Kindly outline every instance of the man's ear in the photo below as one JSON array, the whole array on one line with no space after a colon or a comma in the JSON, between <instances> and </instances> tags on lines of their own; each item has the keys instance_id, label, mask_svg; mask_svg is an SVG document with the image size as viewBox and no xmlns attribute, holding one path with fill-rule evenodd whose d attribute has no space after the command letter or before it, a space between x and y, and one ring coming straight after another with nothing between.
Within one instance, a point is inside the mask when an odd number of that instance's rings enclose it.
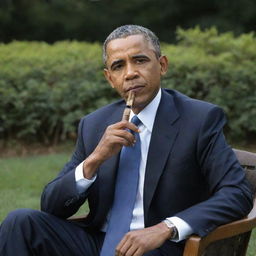
<instances>
[{"instance_id":1,"label":"man's ear","mask_svg":"<svg viewBox=\"0 0 256 256\"><path fill-rule=\"evenodd\" d=\"M106 79L113 89L114 88L115 88L112 82L111 74L110 73L108 69L106 68L104 68L104 75Z\"/></svg>"},{"instance_id":2,"label":"man's ear","mask_svg":"<svg viewBox=\"0 0 256 256\"><path fill-rule=\"evenodd\" d=\"M165 75L167 73L168 69L168 60L166 56L161 56L159 59L160 64L161 68L160 73L161 71L161 75Z\"/></svg>"}]
</instances>

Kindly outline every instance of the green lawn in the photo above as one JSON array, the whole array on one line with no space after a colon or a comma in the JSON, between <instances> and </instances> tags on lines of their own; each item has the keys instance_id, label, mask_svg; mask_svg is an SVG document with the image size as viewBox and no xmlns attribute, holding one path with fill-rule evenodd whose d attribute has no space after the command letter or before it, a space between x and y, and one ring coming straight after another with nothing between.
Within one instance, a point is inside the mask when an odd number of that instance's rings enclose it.
<instances>
[{"instance_id":1,"label":"green lawn","mask_svg":"<svg viewBox=\"0 0 256 256\"><path fill-rule=\"evenodd\" d=\"M8 212L16 208L27 207L37 209L39 209L40 199L40 195L43 188L46 183L56 176L56 175L63 165L63 163L67 161L69 156L66 154L52 154L52 155L25 157L17 158L19 157L14 157L3 159L0 158L0 189L1 193L0 202L1 206L5 206L0 208L0 222Z\"/></svg>"},{"instance_id":2,"label":"green lawn","mask_svg":"<svg viewBox=\"0 0 256 256\"><path fill-rule=\"evenodd\" d=\"M1 192L0 201L0 222L2 221L9 211L18 208L28 208L39 209L41 191L46 183L55 177L59 170L63 167L64 163L68 161L69 157L69 153L54 153L56 154L40 155L38 156L18 157L0 158L0 194ZM255 256L256 248L256 229L253 233L253 237L251 240L247 256ZM82 210L82 212L86 209L86 205Z\"/></svg>"}]
</instances>

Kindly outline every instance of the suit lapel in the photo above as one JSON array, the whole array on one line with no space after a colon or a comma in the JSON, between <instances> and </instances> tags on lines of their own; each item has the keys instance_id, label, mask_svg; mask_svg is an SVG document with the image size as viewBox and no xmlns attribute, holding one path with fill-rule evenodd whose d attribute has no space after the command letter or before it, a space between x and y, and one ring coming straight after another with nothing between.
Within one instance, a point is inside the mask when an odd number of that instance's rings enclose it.
<instances>
[{"instance_id":1,"label":"suit lapel","mask_svg":"<svg viewBox=\"0 0 256 256\"><path fill-rule=\"evenodd\" d=\"M148 153L146 169L144 187L144 218L146 219L150 204L156 189L159 180L175 140L178 133L178 122L175 122L179 116L175 105L172 96L163 90L162 91L162 96L157 112L154 124Z\"/></svg>"}]
</instances>

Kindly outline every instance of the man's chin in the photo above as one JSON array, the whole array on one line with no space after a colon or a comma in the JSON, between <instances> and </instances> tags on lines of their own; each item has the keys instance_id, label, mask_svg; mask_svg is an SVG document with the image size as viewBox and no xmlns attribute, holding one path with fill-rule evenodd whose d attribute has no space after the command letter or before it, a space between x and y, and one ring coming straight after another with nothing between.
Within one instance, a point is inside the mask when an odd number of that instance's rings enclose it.
<instances>
[{"instance_id":1,"label":"man's chin","mask_svg":"<svg viewBox=\"0 0 256 256\"><path fill-rule=\"evenodd\" d=\"M132 109L134 113L138 113L144 109L148 104L149 103L141 102L136 102L136 98L135 97L135 101L132 107Z\"/></svg>"}]
</instances>

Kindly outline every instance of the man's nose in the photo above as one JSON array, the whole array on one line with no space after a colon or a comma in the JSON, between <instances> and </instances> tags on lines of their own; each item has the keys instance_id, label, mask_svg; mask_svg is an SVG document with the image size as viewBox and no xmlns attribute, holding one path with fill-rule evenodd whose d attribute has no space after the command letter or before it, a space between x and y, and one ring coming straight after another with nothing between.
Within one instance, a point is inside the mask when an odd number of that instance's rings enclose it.
<instances>
[{"instance_id":1,"label":"man's nose","mask_svg":"<svg viewBox=\"0 0 256 256\"><path fill-rule=\"evenodd\" d=\"M129 64L126 66L126 70L125 79L128 80L134 79L138 77L138 72L136 68L133 66L135 65Z\"/></svg>"}]
</instances>

